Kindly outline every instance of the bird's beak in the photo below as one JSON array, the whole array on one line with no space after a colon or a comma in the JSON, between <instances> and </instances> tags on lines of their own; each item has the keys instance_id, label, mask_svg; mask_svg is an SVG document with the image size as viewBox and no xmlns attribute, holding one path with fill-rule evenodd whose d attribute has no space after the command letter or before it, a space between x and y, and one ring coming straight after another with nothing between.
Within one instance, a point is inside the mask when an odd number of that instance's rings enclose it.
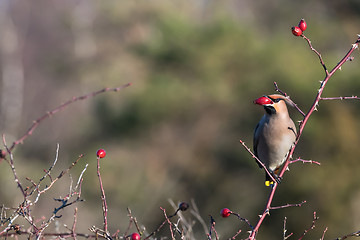
<instances>
[{"instance_id":1,"label":"bird's beak","mask_svg":"<svg viewBox=\"0 0 360 240\"><path fill-rule=\"evenodd\" d=\"M254 102L254 104L263 105L268 105L273 104L273 101L269 98L265 96L258 98L252 102Z\"/></svg>"}]
</instances>

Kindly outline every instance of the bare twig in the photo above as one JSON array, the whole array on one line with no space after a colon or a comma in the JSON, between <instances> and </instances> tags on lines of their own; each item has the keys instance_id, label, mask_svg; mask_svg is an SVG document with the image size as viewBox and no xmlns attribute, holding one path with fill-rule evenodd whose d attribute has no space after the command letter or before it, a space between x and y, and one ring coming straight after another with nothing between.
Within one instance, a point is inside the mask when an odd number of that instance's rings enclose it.
<instances>
[{"instance_id":1,"label":"bare twig","mask_svg":"<svg viewBox=\"0 0 360 240\"><path fill-rule=\"evenodd\" d=\"M290 102L291 105L296 108L299 112L300 114L301 112L302 116L305 116L305 113L299 108L297 104L293 101L292 100L286 93L279 89L279 88L276 82L274 82L275 90L287 98L287 101Z\"/></svg>"},{"instance_id":2,"label":"bare twig","mask_svg":"<svg viewBox=\"0 0 360 240\"><path fill-rule=\"evenodd\" d=\"M289 237L293 235L293 233L291 233L288 235L286 235L287 231L286 226L287 220L286 216L284 219L283 228L283 240L287 240Z\"/></svg>"},{"instance_id":3,"label":"bare twig","mask_svg":"<svg viewBox=\"0 0 360 240\"><path fill-rule=\"evenodd\" d=\"M167 220L164 220L159 226L157 229L152 232L146 237L145 236L144 240L148 239L156 233L160 231L161 229L165 224Z\"/></svg>"},{"instance_id":4,"label":"bare twig","mask_svg":"<svg viewBox=\"0 0 360 240\"><path fill-rule=\"evenodd\" d=\"M102 205L103 215L103 219L104 225L103 229L106 234L108 234L108 227L107 216L108 208L107 206L105 193L101 177L100 170L100 157L97 157L97 175L99 180L101 195Z\"/></svg>"},{"instance_id":5,"label":"bare twig","mask_svg":"<svg viewBox=\"0 0 360 240\"><path fill-rule=\"evenodd\" d=\"M290 207L300 207L305 203L307 202L305 200L300 203L296 204L287 204L280 206L274 207L270 207L271 210L280 209Z\"/></svg>"},{"instance_id":6,"label":"bare twig","mask_svg":"<svg viewBox=\"0 0 360 240\"><path fill-rule=\"evenodd\" d=\"M209 233L207 235L209 240L213 239L212 238L212 233L213 231L215 235L215 239L218 240L219 240L219 238L217 232L215 228L215 223L216 223L212 216L210 214L210 226Z\"/></svg>"},{"instance_id":7,"label":"bare twig","mask_svg":"<svg viewBox=\"0 0 360 240\"><path fill-rule=\"evenodd\" d=\"M254 228L250 223L248 219L244 218L243 218L237 213L231 211L230 213L234 215L239 219L242 221L246 222L249 227L253 230Z\"/></svg>"},{"instance_id":8,"label":"bare twig","mask_svg":"<svg viewBox=\"0 0 360 240\"><path fill-rule=\"evenodd\" d=\"M132 223L134 223L139 234L141 234L140 228L139 226L136 218L132 216L132 213L130 208L127 208L129 219L130 217L129 225L127 229L124 234L124 239L125 237L128 233L129 229L130 230Z\"/></svg>"},{"instance_id":9,"label":"bare twig","mask_svg":"<svg viewBox=\"0 0 360 240\"><path fill-rule=\"evenodd\" d=\"M5 136L3 133L2 137L3 143L5 148L7 152L10 155L10 159L9 164L13 173L15 180L15 181L21 192L24 198L25 201L27 196L27 195L17 175L16 170L14 165L13 156L11 148L9 149L6 143Z\"/></svg>"},{"instance_id":10,"label":"bare twig","mask_svg":"<svg viewBox=\"0 0 360 240\"><path fill-rule=\"evenodd\" d=\"M39 118L35 120L31 126L22 137L15 141L13 143L9 149L11 152L18 144L22 144L24 140L30 136L38 126L41 122L55 114L60 111L64 109L69 105L73 103L78 101L83 100L97 96L99 94L112 91L117 92L123 89L132 85L131 83L128 83L116 88L106 88L80 96L76 97L74 97L66 102L60 105L54 109L48 112ZM3 152L3 156L4 155L8 154Z\"/></svg>"},{"instance_id":11,"label":"bare twig","mask_svg":"<svg viewBox=\"0 0 360 240\"><path fill-rule=\"evenodd\" d=\"M325 64L320 53L313 47L311 42L310 39L309 39L304 35L301 36L307 41L307 42L311 50L317 55L324 70L326 75L329 75L329 73Z\"/></svg>"},{"instance_id":12,"label":"bare twig","mask_svg":"<svg viewBox=\"0 0 360 240\"><path fill-rule=\"evenodd\" d=\"M73 224L71 230L72 236L74 240L78 239L76 238L77 236L76 232L77 216L78 208L76 207L74 211L74 217Z\"/></svg>"},{"instance_id":13,"label":"bare twig","mask_svg":"<svg viewBox=\"0 0 360 240\"><path fill-rule=\"evenodd\" d=\"M61 173L54 179L42 190L39 189L41 180L37 183L39 184L35 184L34 189L29 195L29 196L32 195L35 190L38 191L37 197L36 198L32 204L36 204L39 199L40 195L44 193L50 189L55 183L56 182L61 178L68 172L72 169L72 167L76 165L80 159L85 155L81 154L65 171L61 171Z\"/></svg>"},{"instance_id":14,"label":"bare twig","mask_svg":"<svg viewBox=\"0 0 360 240\"><path fill-rule=\"evenodd\" d=\"M327 233L328 227L326 227L323 232L323 234L320 240L324 240L325 236L326 231Z\"/></svg>"},{"instance_id":15,"label":"bare twig","mask_svg":"<svg viewBox=\"0 0 360 240\"><path fill-rule=\"evenodd\" d=\"M356 232L351 233L336 239L337 240L341 240L346 239L350 237L360 237L360 231L356 231Z\"/></svg>"},{"instance_id":16,"label":"bare twig","mask_svg":"<svg viewBox=\"0 0 360 240\"><path fill-rule=\"evenodd\" d=\"M236 238L242 231L240 228L231 239L236 239Z\"/></svg>"},{"instance_id":17,"label":"bare twig","mask_svg":"<svg viewBox=\"0 0 360 240\"><path fill-rule=\"evenodd\" d=\"M244 142L241 140L238 141L243 145L243 146L252 156L257 162L258 163L263 167L261 168L264 168L267 175L271 178L273 182L277 182L277 181L274 177L270 172L263 162L258 159L258 157L256 157L254 153L250 150L250 148L246 146L245 142Z\"/></svg>"},{"instance_id":18,"label":"bare twig","mask_svg":"<svg viewBox=\"0 0 360 240\"><path fill-rule=\"evenodd\" d=\"M166 213L166 210L165 209L161 207L160 209L163 211L166 221L169 225L169 227L171 235L172 240L175 240L175 238L172 228L172 224Z\"/></svg>"},{"instance_id":19,"label":"bare twig","mask_svg":"<svg viewBox=\"0 0 360 240\"><path fill-rule=\"evenodd\" d=\"M321 97L320 100L360 100L360 97L356 96L347 97L343 97L339 96L341 97L327 97L325 98Z\"/></svg>"},{"instance_id":20,"label":"bare twig","mask_svg":"<svg viewBox=\"0 0 360 240\"><path fill-rule=\"evenodd\" d=\"M319 165L320 167L321 163L316 161L310 160L306 160L299 158L298 158L294 160L290 160L289 164L291 164L297 162L307 163Z\"/></svg>"},{"instance_id":21,"label":"bare twig","mask_svg":"<svg viewBox=\"0 0 360 240\"><path fill-rule=\"evenodd\" d=\"M316 212L314 212L313 215L313 219L312 223L310 227L304 231L303 235L299 238L299 240L303 239L304 236L311 230L315 228L315 222L320 218L316 216Z\"/></svg>"}]
</instances>

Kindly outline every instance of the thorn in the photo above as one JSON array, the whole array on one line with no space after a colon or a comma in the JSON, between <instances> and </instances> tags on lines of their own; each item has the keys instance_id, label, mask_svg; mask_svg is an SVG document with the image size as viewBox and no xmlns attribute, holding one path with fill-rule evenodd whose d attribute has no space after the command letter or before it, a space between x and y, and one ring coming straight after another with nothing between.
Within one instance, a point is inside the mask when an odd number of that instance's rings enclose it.
<instances>
[{"instance_id":1,"label":"thorn","mask_svg":"<svg viewBox=\"0 0 360 240\"><path fill-rule=\"evenodd\" d=\"M261 217L262 219L262 215L258 215L260 219Z\"/></svg>"},{"instance_id":2,"label":"thorn","mask_svg":"<svg viewBox=\"0 0 360 240\"><path fill-rule=\"evenodd\" d=\"M340 72L342 69L341 65L339 68Z\"/></svg>"},{"instance_id":3,"label":"thorn","mask_svg":"<svg viewBox=\"0 0 360 240\"><path fill-rule=\"evenodd\" d=\"M357 49L358 49L358 44L352 44L352 48Z\"/></svg>"},{"instance_id":4,"label":"thorn","mask_svg":"<svg viewBox=\"0 0 360 240\"><path fill-rule=\"evenodd\" d=\"M247 231L248 234L251 234L253 232L251 231Z\"/></svg>"}]
</instances>

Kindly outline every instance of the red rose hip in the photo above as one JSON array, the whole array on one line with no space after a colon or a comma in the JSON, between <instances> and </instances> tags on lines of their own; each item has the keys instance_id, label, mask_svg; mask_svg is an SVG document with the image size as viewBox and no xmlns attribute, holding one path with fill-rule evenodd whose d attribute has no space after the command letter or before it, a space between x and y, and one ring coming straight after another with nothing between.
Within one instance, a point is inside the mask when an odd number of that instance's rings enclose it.
<instances>
[{"instance_id":1,"label":"red rose hip","mask_svg":"<svg viewBox=\"0 0 360 240\"><path fill-rule=\"evenodd\" d=\"M96 153L97 157L102 158L104 158L106 155L106 151L103 149L99 149L99 151L98 149Z\"/></svg>"},{"instance_id":2,"label":"red rose hip","mask_svg":"<svg viewBox=\"0 0 360 240\"><path fill-rule=\"evenodd\" d=\"M299 28L303 31L305 31L307 27L307 25L304 19L301 19L301 20L298 25Z\"/></svg>"},{"instance_id":3,"label":"red rose hip","mask_svg":"<svg viewBox=\"0 0 360 240\"><path fill-rule=\"evenodd\" d=\"M293 35L298 36L302 35L303 32L300 28L300 27L295 26L291 28Z\"/></svg>"},{"instance_id":4,"label":"red rose hip","mask_svg":"<svg viewBox=\"0 0 360 240\"><path fill-rule=\"evenodd\" d=\"M131 240L140 240L141 238L139 234L137 233L132 233L131 238Z\"/></svg>"},{"instance_id":5,"label":"red rose hip","mask_svg":"<svg viewBox=\"0 0 360 240\"><path fill-rule=\"evenodd\" d=\"M223 208L220 213L220 215L224 218L229 217L231 214L231 210L230 210L227 208Z\"/></svg>"}]
</instances>

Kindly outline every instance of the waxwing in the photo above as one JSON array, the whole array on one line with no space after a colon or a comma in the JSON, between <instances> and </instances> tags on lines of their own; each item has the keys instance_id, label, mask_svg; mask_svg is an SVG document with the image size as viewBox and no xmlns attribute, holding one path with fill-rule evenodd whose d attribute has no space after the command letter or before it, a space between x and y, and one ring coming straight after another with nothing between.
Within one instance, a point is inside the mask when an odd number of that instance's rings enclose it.
<instances>
[{"instance_id":1,"label":"waxwing","mask_svg":"<svg viewBox=\"0 0 360 240\"><path fill-rule=\"evenodd\" d=\"M254 149L254 153L257 157L266 167L272 176L277 180L279 180L277 176L279 169L286 159L290 149L294 143L296 138L296 128L294 123L290 117L286 105L288 102L287 98L281 95L274 94L261 97L254 100L254 103L263 106L265 110L265 114L255 128L253 145ZM266 180L265 185L269 186L273 184L270 176L266 173ZM262 168L261 164L258 163L260 168Z\"/></svg>"}]
</instances>

